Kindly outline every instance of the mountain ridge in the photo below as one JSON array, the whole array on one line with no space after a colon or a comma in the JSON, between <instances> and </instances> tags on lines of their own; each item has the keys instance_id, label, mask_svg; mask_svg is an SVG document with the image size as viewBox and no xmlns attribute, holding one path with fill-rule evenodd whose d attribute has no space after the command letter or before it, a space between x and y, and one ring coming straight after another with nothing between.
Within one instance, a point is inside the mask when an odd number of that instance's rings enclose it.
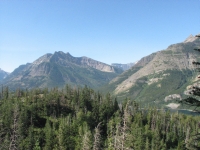
<instances>
[{"instance_id":1,"label":"mountain ridge","mask_svg":"<svg viewBox=\"0 0 200 150\"><path fill-rule=\"evenodd\" d=\"M191 54L193 54L193 49L192 52L187 52L187 49L184 49L185 45L186 46L191 43L187 42L186 43L182 43L169 46L166 50L160 51L155 54L154 58L151 61L150 60L148 65L144 66L144 68L136 73L131 77L127 80L122 83L122 85L118 86L115 91L117 93L119 92L128 89L136 82L134 81L143 76L144 76L148 75L152 73L156 73L157 71L169 69L177 69L181 70L184 69L188 69L193 68L192 61L194 61L195 56ZM140 65L140 61L136 64ZM171 63L170 65L166 62L170 62ZM182 59L178 59L181 57L183 57ZM179 52L182 51L182 53ZM176 56L176 57L173 56L177 55ZM146 59L148 59L147 57ZM123 90L122 89L123 87Z\"/></svg>"},{"instance_id":2,"label":"mountain ridge","mask_svg":"<svg viewBox=\"0 0 200 150\"><path fill-rule=\"evenodd\" d=\"M66 53L59 51L52 54L49 53L42 56L37 59L32 63L28 63L20 66L11 73L2 83L12 88L21 87L27 88L40 87L56 87L54 86L62 87L66 84L79 85L81 86L86 85L93 87L97 87L102 85L106 83L115 77L122 72L122 70L98 61L92 59L87 57L73 57L70 53Z\"/></svg>"},{"instance_id":3,"label":"mountain ridge","mask_svg":"<svg viewBox=\"0 0 200 150\"><path fill-rule=\"evenodd\" d=\"M174 100L168 101L163 101L167 97L172 97L169 95L180 95L181 98L185 96L184 94L187 87L197 82L196 77L197 77L197 73L194 66L193 66L192 62L196 60L200 60L200 56L198 52L193 50L194 48L199 47L200 43L200 39L192 36L181 43L172 44L168 46L165 50L158 51L140 59L132 68L124 72L112 80L107 85L102 88L102 91L110 91L113 95L117 96L120 101L128 97L135 100L139 101L145 105L149 104L153 105L162 106L172 106L172 101L174 106L179 106L175 104Z\"/></svg>"},{"instance_id":4,"label":"mountain ridge","mask_svg":"<svg viewBox=\"0 0 200 150\"><path fill-rule=\"evenodd\" d=\"M0 68L0 81L1 81L6 78L9 74L9 73L5 71Z\"/></svg>"}]
</instances>

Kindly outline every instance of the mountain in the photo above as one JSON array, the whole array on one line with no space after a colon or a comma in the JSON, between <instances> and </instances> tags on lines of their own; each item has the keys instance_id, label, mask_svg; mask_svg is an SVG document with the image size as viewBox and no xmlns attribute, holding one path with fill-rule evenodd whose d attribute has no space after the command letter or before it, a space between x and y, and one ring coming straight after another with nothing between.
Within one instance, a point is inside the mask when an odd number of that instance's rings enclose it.
<instances>
[{"instance_id":1,"label":"mountain","mask_svg":"<svg viewBox=\"0 0 200 150\"><path fill-rule=\"evenodd\" d=\"M121 69L125 71L129 69L137 63L138 62L134 63L123 64L117 63L113 63L110 65Z\"/></svg>"},{"instance_id":2,"label":"mountain","mask_svg":"<svg viewBox=\"0 0 200 150\"><path fill-rule=\"evenodd\" d=\"M9 74L9 73L2 70L1 69L0 67L0 81L1 81L6 78Z\"/></svg>"},{"instance_id":3,"label":"mountain","mask_svg":"<svg viewBox=\"0 0 200 150\"><path fill-rule=\"evenodd\" d=\"M152 105L161 106L171 107L175 108L180 105L176 103L175 99L182 99L184 96L184 94L188 87L198 81L196 77L197 73L192 63L195 60L200 60L200 56L199 52L194 51L193 49L200 46L200 39L193 36L189 36L184 42L171 45L165 50L159 51L143 58L139 61L130 69L124 72L117 77L110 81L109 84L102 89L104 91L111 91L113 95L117 95L119 100L123 100L127 97L130 97L135 100L140 102L144 106Z\"/></svg>"},{"instance_id":4,"label":"mountain","mask_svg":"<svg viewBox=\"0 0 200 150\"><path fill-rule=\"evenodd\" d=\"M38 87L42 88L46 87L50 88L55 86L62 87L67 84L74 85L81 85L79 86L87 85L93 88L96 88L105 84L118 75L123 72L122 70L98 61L92 59L87 57L74 57L67 53L65 53L60 51L53 54L47 54L39 58L32 63L25 64L20 66L16 69L4 80L3 79L3 84L7 85L12 89L19 87L24 88L31 88Z\"/></svg>"}]
</instances>

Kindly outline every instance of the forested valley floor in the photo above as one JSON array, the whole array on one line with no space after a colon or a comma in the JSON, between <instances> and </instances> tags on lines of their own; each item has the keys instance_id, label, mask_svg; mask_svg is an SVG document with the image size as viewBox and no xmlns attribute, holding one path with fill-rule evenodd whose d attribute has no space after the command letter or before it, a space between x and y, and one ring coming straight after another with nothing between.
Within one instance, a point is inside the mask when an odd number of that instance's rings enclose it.
<instances>
[{"instance_id":1,"label":"forested valley floor","mask_svg":"<svg viewBox=\"0 0 200 150\"><path fill-rule=\"evenodd\" d=\"M9 149L16 150L98 150L102 149L109 150L164 150L173 150L196 149L200 144L197 136L199 132L199 126L200 116L192 116L175 113L171 113L163 110L159 111L155 108L140 109L139 105L134 100L125 99L122 103L118 104L117 100L112 98L110 94L103 95L85 86L84 88L72 87L66 85L65 89L60 90L56 88L50 89L42 89L22 90L18 89L14 92L9 91L7 87L1 92L0 105L0 150L7 150Z\"/></svg>"}]
</instances>

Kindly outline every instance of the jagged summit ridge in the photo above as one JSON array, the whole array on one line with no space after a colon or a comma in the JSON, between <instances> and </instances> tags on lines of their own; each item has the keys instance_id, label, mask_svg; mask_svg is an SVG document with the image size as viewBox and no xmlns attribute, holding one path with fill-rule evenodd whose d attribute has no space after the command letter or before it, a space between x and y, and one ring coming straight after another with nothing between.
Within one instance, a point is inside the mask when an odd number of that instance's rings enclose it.
<instances>
[{"instance_id":1,"label":"jagged summit ridge","mask_svg":"<svg viewBox=\"0 0 200 150\"><path fill-rule=\"evenodd\" d=\"M98 61L92 59L85 56L81 57L73 57L69 52L65 53L61 51L59 51L52 54L49 53L42 56L35 61L34 60L33 65L38 65L44 62L50 62L59 63L60 65L64 65L68 66L70 64L68 63L79 65L86 67L91 67L104 72L115 72L115 68L114 67Z\"/></svg>"},{"instance_id":2,"label":"jagged summit ridge","mask_svg":"<svg viewBox=\"0 0 200 150\"><path fill-rule=\"evenodd\" d=\"M187 39L183 42L185 43L189 42L193 42L198 38L196 37L191 34L188 38L185 38Z\"/></svg>"}]
</instances>

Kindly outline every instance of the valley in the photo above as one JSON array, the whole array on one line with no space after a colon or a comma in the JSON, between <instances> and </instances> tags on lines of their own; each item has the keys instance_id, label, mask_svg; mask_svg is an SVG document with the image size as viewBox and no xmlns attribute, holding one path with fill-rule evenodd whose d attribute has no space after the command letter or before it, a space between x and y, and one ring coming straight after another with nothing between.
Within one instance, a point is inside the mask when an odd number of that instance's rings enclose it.
<instances>
[{"instance_id":1,"label":"valley","mask_svg":"<svg viewBox=\"0 0 200 150\"><path fill-rule=\"evenodd\" d=\"M191 35L183 42L170 45L167 49L156 52L144 57L135 63L126 64L114 63L110 65L97 61L87 57L73 57L69 52L65 53L61 51L56 52L53 54L45 54L33 62L22 65L17 68L11 73L9 75L4 73L4 79L2 79L1 84L6 87L7 85L11 90L15 90L18 88L24 89L41 88L52 88L57 87L60 89L64 88L66 84L76 87L83 87L86 85L105 94L109 92L114 97L116 97L119 102L127 98L133 99L139 103L141 107L156 106L160 108L183 108L177 102L187 96L187 91L190 86L194 84L199 84L197 77L198 74L192 62L196 60L200 60L200 56L197 51L192 50L200 45L200 39ZM178 95L178 97L168 98L172 95ZM129 69L124 69L128 67L129 65Z\"/></svg>"},{"instance_id":2,"label":"valley","mask_svg":"<svg viewBox=\"0 0 200 150\"><path fill-rule=\"evenodd\" d=\"M200 150L200 44L199 21L200 0L173 1L175 0L161 1L157 0L151 1L99 0L88 1L84 0L33 0L4 1L0 0L0 126L0 150Z\"/></svg>"},{"instance_id":3,"label":"valley","mask_svg":"<svg viewBox=\"0 0 200 150\"><path fill-rule=\"evenodd\" d=\"M134 149L138 150L143 149L147 150L152 149L191 149L200 147L198 139L199 121L199 101L191 98L192 92L198 96L198 88L200 85L197 68L194 66L195 62L200 60L200 55L194 49L200 45L200 40L193 36L189 36L184 42L170 45L167 49L153 53L141 59L136 63L124 64L117 63L110 65L103 63L87 57L73 57L69 52L65 53L61 51L46 54L37 59L34 62L19 66L10 74L0 69L1 76L0 109L0 143L0 149L13 149L16 147L23 150L30 149L38 150L61 149L84 149L88 150L93 149Z\"/></svg>"}]
</instances>

